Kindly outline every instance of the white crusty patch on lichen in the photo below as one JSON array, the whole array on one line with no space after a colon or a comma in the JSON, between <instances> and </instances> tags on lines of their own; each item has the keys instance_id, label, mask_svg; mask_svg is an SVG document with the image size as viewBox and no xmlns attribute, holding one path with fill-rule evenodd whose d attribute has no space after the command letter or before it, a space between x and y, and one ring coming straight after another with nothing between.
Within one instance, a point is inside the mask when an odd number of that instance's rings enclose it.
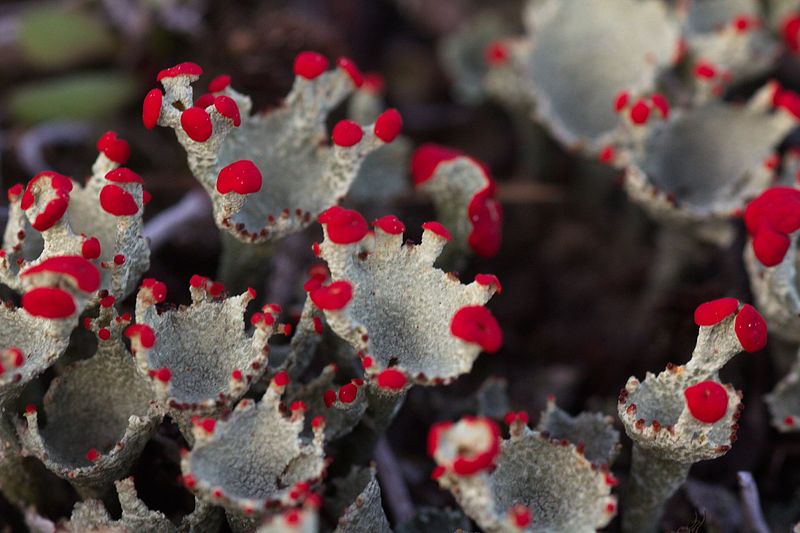
<instances>
[{"instance_id":1,"label":"white crusty patch on lichen","mask_svg":"<svg viewBox=\"0 0 800 533\"><path fill-rule=\"evenodd\" d=\"M638 131L622 157L626 161L625 188L631 199L641 205L656 219L666 224L686 230L711 241L725 245L735 236L728 220L745 209L746 203L773 183L775 175L768 162L781 142L796 124L796 120L787 112L781 109L773 110L770 106L772 87L765 87L745 107L713 100L698 107L672 110L666 120L652 120L645 126L630 126L629 130L646 127L646 132Z\"/></svg>"},{"instance_id":2,"label":"white crusty patch on lichen","mask_svg":"<svg viewBox=\"0 0 800 533\"><path fill-rule=\"evenodd\" d=\"M194 278L196 286L189 287L193 304L177 309L159 310L150 298L148 288L142 287L137 298L136 313L137 323L149 326L155 334L155 345L149 349L138 343L133 344L139 367L146 374L166 368L172 375L166 384L156 375L152 378L161 399L173 413L183 411L204 415L217 414L231 407L263 374L267 367L269 351L268 340L276 329L275 320L276 310L271 306L265 306L262 320L256 322L252 333L247 332L244 317L247 305L255 297L251 289L237 296L227 298L219 285L198 276Z\"/></svg>"},{"instance_id":3,"label":"white crusty patch on lichen","mask_svg":"<svg viewBox=\"0 0 800 533\"><path fill-rule=\"evenodd\" d=\"M162 78L161 82L165 89L158 124L174 129L178 140L186 150L190 169L212 199L216 224L242 241L261 242L280 238L303 229L323 210L339 201L348 191L365 157L385 143L374 134L374 125L363 126L361 141L349 147L331 146L327 140L325 121L331 111L356 89L353 80L344 68L334 68L310 80L297 75L292 89L280 106L265 112L252 114L250 98L228 87L214 95L231 97L238 107L242 123L236 128L232 120L220 114L213 103L206 108L212 124L212 135L201 143L190 138L181 126L181 112L194 106L192 84L199 77L185 74ZM259 191L248 194L230 193L222 194L216 189L217 177L224 167L241 160L251 160L260 171L263 181Z\"/></svg>"},{"instance_id":4,"label":"white crusty patch on lichen","mask_svg":"<svg viewBox=\"0 0 800 533\"><path fill-rule=\"evenodd\" d=\"M323 224L326 239L320 246L321 256L327 261L333 282L346 281L352 285L352 298L343 309L325 311L327 322L334 332L355 347L362 355L371 357L372 363L366 370L368 378L389 367L395 367L421 384L451 380L469 371L481 350L481 345L458 338L451 333L451 323L455 313L466 306L483 306L497 290L494 285L482 285L476 282L464 285L454 276L432 266L448 240L430 229L424 229L421 244L403 244L403 233L390 234L376 226L373 246L368 235L351 244L338 244L330 240L328 224Z\"/></svg>"},{"instance_id":5,"label":"white crusty patch on lichen","mask_svg":"<svg viewBox=\"0 0 800 533\"><path fill-rule=\"evenodd\" d=\"M281 410L282 387L273 380L263 398L257 403L250 400L242 400L227 419L218 421L212 433L198 440L194 448L182 458L181 465L186 485L205 501L221 506L239 516L254 518L262 515L268 505L289 505L296 501L293 489L297 484L313 484L319 481L325 470L323 447L324 424L318 425L311 440L302 437L304 418L302 410L293 411L289 418Z\"/></svg>"},{"instance_id":6,"label":"white crusty patch on lichen","mask_svg":"<svg viewBox=\"0 0 800 533\"><path fill-rule=\"evenodd\" d=\"M27 423L20 425L19 432L24 454L34 456L45 464L49 470L79 487L99 490L107 487L127 472L139 455L160 421L162 415L148 381L137 372L132 357L121 340L122 330L128 323L104 308L100 318L94 321L93 331L98 332L102 326L110 335L107 340L99 339L97 351L91 358L74 363L52 382L44 400L43 407L46 423L40 427L38 411L25 412Z\"/></svg>"},{"instance_id":7,"label":"white crusty patch on lichen","mask_svg":"<svg viewBox=\"0 0 800 533\"><path fill-rule=\"evenodd\" d=\"M513 60L524 72L523 82L535 106L535 115L565 145L597 153L614 138L617 121L612 104L617 93L624 88L645 92L651 91L661 70L669 66L675 57L678 45L679 31L677 22L663 2L651 0L538 0L529 2L524 18L528 34L528 46L509 47Z\"/></svg>"}]
</instances>

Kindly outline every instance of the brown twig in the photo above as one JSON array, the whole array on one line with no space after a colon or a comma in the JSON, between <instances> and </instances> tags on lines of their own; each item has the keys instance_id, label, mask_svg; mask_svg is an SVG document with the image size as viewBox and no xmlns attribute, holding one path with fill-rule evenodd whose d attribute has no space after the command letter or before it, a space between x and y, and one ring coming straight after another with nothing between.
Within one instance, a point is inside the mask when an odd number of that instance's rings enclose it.
<instances>
[{"instance_id":1,"label":"brown twig","mask_svg":"<svg viewBox=\"0 0 800 533\"><path fill-rule=\"evenodd\" d=\"M740 488L740 498L747 531L751 533L770 533L770 529L766 523L761 507L757 486L750 472L740 471L737 474L738 481Z\"/></svg>"},{"instance_id":2,"label":"brown twig","mask_svg":"<svg viewBox=\"0 0 800 533\"><path fill-rule=\"evenodd\" d=\"M414 508L408 488L402 475L401 468L388 441L385 436L380 438L375 449L375 459L377 470L377 475L382 489L386 497L385 502L393 518L395 525L401 524L414 517Z\"/></svg>"}]
</instances>

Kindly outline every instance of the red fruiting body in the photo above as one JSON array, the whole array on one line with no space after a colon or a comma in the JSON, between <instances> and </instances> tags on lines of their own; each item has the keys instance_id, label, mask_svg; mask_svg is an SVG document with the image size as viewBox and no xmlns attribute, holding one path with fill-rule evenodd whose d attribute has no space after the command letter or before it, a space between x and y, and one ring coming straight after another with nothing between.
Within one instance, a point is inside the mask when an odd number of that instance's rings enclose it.
<instances>
[{"instance_id":1,"label":"red fruiting body","mask_svg":"<svg viewBox=\"0 0 800 533\"><path fill-rule=\"evenodd\" d=\"M699 62L694 69L694 74L697 78L706 79L711 79L715 77L717 73L715 67L709 63L703 62Z\"/></svg>"},{"instance_id":2,"label":"red fruiting body","mask_svg":"<svg viewBox=\"0 0 800 533\"><path fill-rule=\"evenodd\" d=\"M349 383L340 387L338 395L339 400L343 403L349 404L353 402L356 398L358 390L356 385Z\"/></svg>"},{"instance_id":3,"label":"red fruiting body","mask_svg":"<svg viewBox=\"0 0 800 533\"><path fill-rule=\"evenodd\" d=\"M212 297L216 297L221 295L224 293L225 289L223 284L219 282L213 282L208 288L208 292Z\"/></svg>"},{"instance_id":4,"label":"red fruiting body","mask_svg":"<svg viewBox=\"0 0 800 533\"><path fill-rule=\"evenodd\" d=\"M743 349L747 352L757 352L765 347L767 340L767 326L762 316L750 304L745 304L736 317L734 327L736 335Z\"/></svg>"},{"instance_id":5,"label":"red fruiting body","mask_svg":"<svg viewBox=\"0 0 800 533\"><path fill-rule=\"evenodd\" d=\"M130 156L130 148L127 142L123 139L119 139L114 131L106 131L95 144L98 151L103 153L107 158L116 163L121 164L125 164Z\"/></svg>"},{"instance_id":6,"label":"red fruiting body","mask_svg":"<svg viewBox=\"0 0 800 533\"><path fill-rule=\"evenodd\" d=\"M629 93L626 91L620 91L617 95L614 102L614 111L618 112L622 111L628 105L629 99Z\"/></svg>"},{"instance_id":7,"label":"red fruiting body","mask_svg":"<svg viewBox=\"0 0 800 533\"><path fill-rule=\"evenodd\" d=\"M48 287L39 287L25 293L22 297L22 307L32 316L50 319L60 319L68 317L75 313L76 307L73 297L67 292L61 289Z\"/></svg>"},{"instance_id":8,"label":"red fruiting body","mask_svg":"<svg viewBox=\"0 0 800 533\"><path fill-rule=\"evenodd\" d=\"M37 410L36 405L34 404L27 404L25 408L25 413L30 414L32 414L36 412Z\"/></svg>"},{"instance_id":9,"label":"red fruiting body","mask_svg":"<svg viewBox=\"0 0 800 533\"><path fill-rule=\"evenodd\" d=\"M796 53L800 51L800 15L795 13L785 18L782 23L781 32L784 42L790 50Z\"/></svg>"},{"instance_id":10,"label":"red fruiting body","mask_svg":"<svg viewBox=\"0 0 800 533\"><path fill-rule=\"evenodd\" d=\"M320 415L317 416L312 419L312 428L318 428L324 425L325 423L325 417Z\"/></svg>"},{"instance_id":11,"label":"red fruiting body","mask_svg":"<svg viewBox=\"0 0 800 533\"><path fill-rule=\"evenodd\" d=\"M37 215L31 225L36 229L41 232L48 230L59 221L67 210L69 203L69 197L63 193L57 193L60 195L47 203L43 211Z\"/></svg>"},{"instance_id":12,"label":"red fruiting body","mask_svg":"<svg viewBox=\"0 0 800 533\"><path fill-rule=\"evenodd\" d=\"M190 287L197 288L204 287L209 278L195 274L190 278Z\"/></svg>"},{"instance_id":13,"label":"red fruiting body","mask_svg":"<svg viewBox=\"0 0 800 533\"><path fill-rule=\"evenodd\" d=\"M99 240L95 237L91 237L82 242L81 252L82 256L86 259L96 259L100 256L101 252L101 246Z\"/></svg>"},{"instance_id":14,"label":"red fruiting body","mask_svg":"<svg viewBox=\"0 0 800 533\"><path fill-rule=\"evenodd\" d=\"M433 470L431 474L430 478L435 481L442 477L446 472L446 469L442 466L436 466Z\"/></svg>"},{"instance_id":15,"label":"red fruiting body","mask_svg":"<svg viewBox=\"0 0 800 533\"><path fill-rule=\"evenodd\" d=\"M237 381L242 381L243 379L243 373L238 369L234 369L231 374L232 379L236 380Z\"/></svg>"},{"instance_id":16,"label":"red fruiting body","mask_svg":"<svg viewBox=\"0 0 800 533\"><path fill-rule=\"evenodd\" d=\"M165 284L153 278L146 278L141 282L141 287L150 289L153 299L158 303L162 302L165 300L167 293L167 288Z\"/></svg>"},{"instance_id":17,"label":"red fruiting body","mask_svg":"<svg viewBox=\"0 0 800 533\"><path fill-rule=\"evenodd\" d=\"M319 309L331 311L343 309L352 299L353 291L352 285L347 281L343 280L339 280L311 291L309 295L312 301Z\"/></svg>"},{"instance_id":18,"label":"red fruiting body","mask_svg":"<svg viewBox=\"0 0 800 533\"><path fill-rule=\"evenodd\" d=\"M303 287L304 291L309 292L319 289L323 285L323 281L318 278L311 278L304 283Z\"/></svg>"},{"instance_id":19,"label":"red fruiting body","mask_svg":"<svg viewBox=\"0 0 800 533\"><path fill-rule=\"evenodd\" d=\"M521 423L526 424L529 422L529 414L525 411L521 411L517 412L509 411L504 417L504 422L508 425L510 425L516 421L520 421Z\"/></svg>"},{"instance_id":20,"label":"red fruiting body","mask_svg":"<svg viewBox=\"0 0 800 533\"><path fill-rule=\"evenodd\" d=\"M142 347L149 349L154 346L156 339L154 332L147 324L135 324L128 327L124 333L126 337L131 338L135 335L138 335L139 341Z\"/></svg>"},{"instance_id":21,"label":"red fruiting body","mask_svg":"<svg viewBox=\"0 0 800 533\"><path fill-rule=\"evenodd\" d=\"M361 241L366 235L368 231L368 226L366 221L362 215L356 211L345 209L339 206L334 206L321 213L318 219L320 223L325 225L326 232L329 239L336 244L351 244Z\"/></svg>"},{"instance_id":22,"label":"red fruiting body","mask_svg":"<svg viewBox=\"0 0 800 533\"><path fill-rule=\"evenodd\" d=\"M183 129L190 138L197 142L203 142L207 140L211 137L213 128L209 114L202 108L193 107L183 111L180 118L180 122Z\"/></svg>"},{"instance_id":23,"label":"red fruiting body","mask_svg":"<svg viewBox=\"0 0 800 533\"><path fill-rule=\"evenodd\" d=\"M125 260L125 256L122 254L118 254L113 257L113 260L114 264L119 265L117 266L124 264Z\"/></svg>"},{"instance_id":24,"label":"red fruiting body","mask_svg":"<svg viewBox=\"0 0 800 533\"><path fill-rule=\"evenodd\" d=\"M24 188L22 184L18 183L8 189L7 195L10 203L15 201L17 197L23 194Z\"/></svg>"},{"instance_id":25,"label":"red fruiting body","mask_svg":"<svg viewBox=\"0 0 800 533\"><path fill-rule=\"evenodd\" d=\"M440 145L428 143L419 147L414 153L410 162L412 179L414 186L418 186L432 177L440 163L448 161L464 155L463 153L457 150Z\"/></svg>"},{"instance_id":26,"label":"red fruiting body","mask_svg":"<svg viewBox=\"0 0 800 533\"><path fill-rule=\"evenodd\" d=\"M758 259L764 266L771 267L780 264L783 260L790 245L790 234L800 230L800 191L789 187L776 187L767 190L749 204L745 211L745 224L748 232L752 238L753 251Z\"/></svg>"},{"instance_id":27,"label":"red fruiting body","mask_svg":"<svg viewBox=\"0 0 800 533\"><path fill-rule=\"evenodd\" d=\"M447 421L445 422L440 422L435 424L430 428L427 440L427 447L428 455L433 458L439 443L439 441L443 433L448 430L453 426L452 422Z\"/></svg>"},{"instance_id":28,"label":"red fruiting body","mask_svg":"<svg viewBox=\"0 0 800 533\"><path fill-rule=\"evenodd\" d=\"M350 120L345 119L337 123L334 128L332 134L332 140L335 145L342 147L350 147L359 143L363 137L363 131L360 125Z\"/></svg>"},{"instance_id":29,"label":"red fruiting body","mask_svg":"<svg viewBox=\"0 0 800 533\"><path fill-rule=\"evenodd\" d=\"M280 371L275 375L273 379L273 383L277 386L281 387L285 387L289 382L289 378L288 374L284 371Z\"/></svg>"},{"instance_id":30,"label":"red fruiting body","mask_svg":"<svg viewBox=\"0 0 800 533\"><path fill-rule=\"evenodd\" d=\"M329 62L327 58L318 53L310 51L304 51L297 55L294 62L294 74L308 80L312 80L318 77L328 68Z\"/></svg>"},{"instance_id":31,"label":"red fruiting body","mask_svg":"<svg viewBox=\"0 0 800 533\"><path fill-rule=\"evenodd\" d=\"M511 508L509 514L515 526L521 528L527 528L531 524L533 520L531 511L526 506L519 504Z\"/></svg>"},{"instance_id":32,"label":"red fruiting body","mask_svg":"<svg viewBox=\"0 0 800 533\"><path fill-rule=\"evenodd\" d=\"M502 238L502 207L491 195L494 186L490 185L485 189L474 195L468 206L468 214L472 228L467 240L469 246L479 257L493 257L499 250Z\"/></svg>"},{"instance_id":33,"label":"red fruiting body","mask_svg":"<svg viewBox=\"0 0 800 533\"><path fill-rule=\"evenodd\" d=\"M206 432L210 434L214 432L216 425L216 420L212 418L205 418L200 420L198 425Z\"/></svg>"},{"instance_id":34,"label":"red fruiting body","mask_svg":"<svg viewBox=\"0 0 800 533\"><path fill-rule=\"evenodd\" d=\"M440 223L435 221L430 221L422 224L422 228L429 231L438 236L448 241L452 240L452 236L450 232Z\"/></svg>"},{"instance_id":35,"label":"red fruiting body","mask_svg":"<svg viewBox=\"0 0 800 533\"><path fill-rule=\"evenodd\" d=\"M308 273L310 278L318 280L324 282L328 278L330 274L328 269L326 265L322 264L315 264L309 267Z\"/></svg>"},{"instance_id":36,"label":"red fruiting body","mask_svg":"<svg viewBox=\"0 0 800 533\"><path fill-rule=\"evenodd\" d=\"M643 99L639 99L630 109L630 119L633 124L637 125L641 125L647 122L650 114L650 107Z\"/></svg>"},{"instance_id":37,"label":"red fruiting body","mask_svg":"<svg viewBox=\"0 0 800 533\"><path fill-rule=\"evenodd\" d=\"M346 72L352 81L356 88L360 88L364 81L364 79L360 71L354 61L346 57L342 57L337 60L337 66Z\"/></svg>"},{"instance_id":38,"label":"red fruiting body","mask_svg":"<svg viewBox=\"0 0 800 533\"><path fill-rule=\"evenodd\" d=\"M167 367L161 368L155 371L153 375L156 379L164 383L168 383L171 379L172 375L171 371Z\"/></svg>"},{"instance_id":39,"label":"red fruiting body","mask_svg":"<svg viewBox=\"0 0 800 533\"><path fill-rule=\"evenodd\" d=\"M288 510L283 515L283 519L286 524L291 527L295 527L300 524L301 520L301 513L297 510Z\"/></svg>"},{"instance_id":40,"label":"red fruiting body","mask_svg":"<svg viewBox=\"0 0 800 533\"><path fill-rule=\"evenodd\" d=\"M193 475L189 473L190 474L185 474L182 478L184 485L189 489L193 489L196 485L196 479Z\"/></svg>"},{"instance_id":41,"label":"red fruiting body","mask_svg":"<svg viewBox=\"0 0 800 533\"><path fill-rule=\"evenodd\" d=\"M712 326L717 324L725 319L737 311L739 306L739 301L734 298L723 298L703 303L696 308L694 315L695 324L699 326Z\"/></svg>"},{"instance_id":42,"label":"red fruiting body","mask_svg":"<svg viewBox=\"0 0 800 533\"><path fill-rule=\"evenodd\" d=\"M58 256L48 258L37 265L29 268L22 272L22 277L40 273L50 273L63 274L71 278L79 290L86 292L92 292L98 289L100 282L100 275L98 269L91 263L82 257L78 256Z\"/></svg>"},{"instance_id":43,"label":"red fruiting body","mask_svg":"<svg viewBox=\"0 0 800 533\"><path fill-rule=\"evenodd\" d=\"M220 194L227 194L231 192L235 192L242 195L254 193L261 190L263 179L261 172L251 160L239 160L223 168L218 175L216 186L217 190Z\"/></svg>"},{"instance_id":44,"label":"red fruiting body","mask_svg":"<svg viewBox=\"0 0 800 533\"><path fill-rule=\"evenodd\" d=\"M132 216L138 213L139 208L132 194L117 185L105 185L100 193L100 204L104 211L115 216Z\"/></svg>"},{"instance_id":45,"label":"red fruiting body","mask_svg":"<svg viewBox=\"0 0 800 533\"><path fill-rule=\"evenodd\" d=\"M737 32L743 32L758 24L757 19L752 19L745 15L738 15L732 20L732 25Z\"/></svg>"},{"instance_id":46,"label":"red fruiting body","mask_svg":"<svg viewBox=\"0 0 800 533\"><path fill-rule=\"evenodd\" d=\"M375 122L374 129L375 136L387 143L391 143L400 133L402 129L403 121L399 112L395 108L390 108L379 115Z\"/></svg>"},{"instance_id":47,"label":"red fruiting body","mask_svg":"<svg viewBox=\"0 0 800 533\"><path fill-rule=\"evenodd\" d=\"M98 459L99 455L98 451L94 448L91 448L85 455L88 460L92 462L96 461Z\"/></svg>"},{"instance_id":48,"label":"red fruiting body","mask_svg":"<svg viewBox=\"0 0 800 533\"><path fill-rule=\"evenodd\" d=\"M158 89L151 89L144 98L142 112L142 119L144 126L148 129L154 128L157 124L161 110L163 97L163 93Z\"/></svg>"},{"instance_id":49,"label":"red fruiting body","mask_svg":"<svg viewBox=\"0 0 800 533\"><path fill-rule=\"evenodd\" d=\"M205 109L214 103L215 97L212 93L205 93L195 100L193 106L198 108Z\"/></svg>"},{"instance_id":50,"label":"red fruiting body","mask_svg":"<svg viewBox=\"0 0 800 533\"><path fill-rule=\"evenodd\" d=\"M772 103L774 107L783 109L796 118L800 118L800 95L790 90L786 90L779 86L777 86L773 95Z\"/></svg>"},{"instance_id":51,"label":"red fruiting body","mask_svg":"<svg viewBox=\"0 0 800 533\"><path fill-rule=\"evenodd\" d=\"M392 368L384 370L377 376L377 383L379 387L396 391L401 390L406 386L407 380L406 376L402 371Z\"/></svg>"},{"instance_id":52,"label":"red fruiting body","mask_svg":"<svg viewBox=\"0 0 800 533\"><path fill-rule=\"evenodd\" d=\"M461 449L450 467L454 473L464 476L472 475L478 472L486 470L492 467L494 461L500 450L500 431L498 425L491 419L484 417L467 417L462 418L459 424L479 425L490 434L488 446L470 453L465 453ZM430 455L434 456L443 433L451 429L452 423L447 422L434 425L431 429L428 440L428 450Z\"/></svg>"},{"instance_id":53,"label":"red fruiting body","mask_svg":"<svg viewBox=\"0 0 800 533\"><path fill-rule=\"evenodd\" d=\"M125 167L121 167L106 173L105 178L106 180L117 183L143 183L143 179L136 173Z\"/></svg>"},{"instance_id":54,"label":"red fruiting body","mask_svg":"<svg viewBox=\"0 0 800 533\"><path fill-rule=\"evenodd\" d=\"M290 407L291 412L292 411L305 411L308 409L307 408L306 404L302 401L293 401Z\"/></svg>"},{"instance_id":55,"label":"red fruiting body","mask_svg":"<svg viewBox=\"0 0 800 533\"><path fill-rule=\"evenodd\" d=\"M689 387L684 390L684 394L687 406L693 417L702 422L707 423L714 423L721 419L726 413L728 404L728 397L727 392L723 386L714 381L705 381Z\"/></svg>"},{"instance_id":56,"label":"red fruiting body","mask_svg":"<svg viewBox=\"0 0 800 533\"><path fill-rule=\"evenodd\" d=\"M198 65L192 62L184 62L160 71L157 76L156 80L160 81L165 78L174 77L182 75L197 77L201 76L203 72L202 68Z\"/></svg>"},{"instance_id":57,"label":"red fruiting body","mask_svg":"<svg viewBox=\"0 0 800 533\"><path fill-rule=\"evenodd\" d=\"M500 41L495 41L488 44L484 50L484 59L486 63L492 66L502 65L508 61L508 50L506 44Z\"/></svg>"},{"instance_id":58,"label":"red fruiting body","mask_svg":"<svg viewBox=\"0 0 800 533\"><path fill-rule=\"evenodd\" d=\"M98 332L98 337L102 340L108 340L110 337L110 330L106 328L101 328Z\"/></svg>"},{"instance_id":59,"label":"red fruiting body","mask_svg":"<svg viewBox=\"0 0 800 533\"><path fill-rule=\"evenodd\" d=\"M489 353L493 353L499 350L503 341L503 334L496 320L489 310L481 306L465 306L458 310L454 315L451 322L451 333L462 340L480 345L483 350Z\"/></svg>"},{"instance_id":60,"label":"red fruiting body","mask_svg":"<svg viewBox=\"0 0 800 533\"><path fill-rule=\"evenodd\" d=\"M219 113L232 121L234 126L237 127L242 123L238 106L234 100L227 96L222 95L216 97L214 100L214 106Z\"/></svg>"},{"instance_id":61,"label":"red fruiting body","mask_svg":"<svg viewBox=\"0 0 800 533\"><path fill-rule=\"evenodd\" d=\"M614 160L615 154L614 150L612 146L605 146L601 151L599 155L599 160L604 163L612 163Z\"/></svg>"},{"instance_id":62,"label":"red fruiting body","mask_svg":"<svg viewBox=\"0 0 800 533\"><path fill-rule=\"evenodd\" d=\"M323 396L323 400L327 408L330 408L335 402L337 396L335 391L329 389L324 392Z\"/></svg>"},{"instance_id":63,"label":"red fruiting body","mask_svg":"<svg viewBox=\"0 0 800 533\"><path fill-rule=\"evenodd\" d=\"M148 191L143 189L142 193L143 199L142 198L143 205L148 205L152 198L152 194Z\"/></svg>"},{"instance_id":64,"label":"red fruiting body","mask_svg":"<svg viewBox=\"0 0 800 533\"><path fill-rule=\"evenodd\" d=\"M670 108L669 103L665 97L662 94L656 93L651 96L651 102L656 109L658 109L662 116L665 120L668 117Z\"/></svg>"},{"instance_id":65,"label":"red fruiting body","mask_svg":"<svg viewBox=\"0 0 800 533\"><path fill-rule=\"evenodd\" d=\"M494 286L495 290L497 294L502 294L502 286L499 280L496 275L490 274L477 274L474 279L478 284L486 286Z\"/></svg>"},{"instance_id":66,"label":"red fruiting body","mask_svg":"<svg viewBox=\"0 0 800 533\"><path fill-rule=\"evenodd\" d=\"M313 325L314 329L317 334L322 335L324 331L324 329L322 321L320 317L313 317Z\"/></svg>"},{"instance_id":67,"label":"red fruiting body","mask_svg":"<svg viewBox=\"0 0 800 533\"><path fill-rule=\"evenodd\" d=\"M364 75L364 80L363 89L377 94L383 93L385 85L384 78L380 73L375 72L371 72Z\"/></svg>"},{"instance_id":68,"label":"red fruiting body","mask_svg":"<svg viewBox=\"0 0 800 533\"><path fill-rule=\"evenodd\" d=\"M218 76L211 81L208 86L208 91L212 93L221 92L229 86L231 82L231 76L223 74Z\"/></svg>"},{"instance_id":69,"label":"red fruiting body","mask_svg":"<svg viewBox=\"0 0 800 533\"><path fill-rule=\"evenodd\" d=\"M401 234L406 230L404 225L395 215L387 215L373 221L373 225L386 233L393 235L397 235Z\"/></svg>"},{"instance_id":70,"label":"red fruiting body","mask_svg":"<svg viewBox=\"0 0 800 533\"><path fill-rule=\"evenodd\" d=\"M115 297L111 295L106 296L100 299L100 303L101 307L108 308L115 304Z\"/></svg>"},{"instance_id":71,"label":"red fruiting body","mask_svg":"<svg viewBox=\"0 0 800 533\"><path fill-rule=\"evenodd\" d=\"M12 363L14 367L21 367L25 362L25 358L23 352L19 348L15 347L10 347L7 351L9 355L10 355L12 359Z\"/></svg>"}]
</instances>

